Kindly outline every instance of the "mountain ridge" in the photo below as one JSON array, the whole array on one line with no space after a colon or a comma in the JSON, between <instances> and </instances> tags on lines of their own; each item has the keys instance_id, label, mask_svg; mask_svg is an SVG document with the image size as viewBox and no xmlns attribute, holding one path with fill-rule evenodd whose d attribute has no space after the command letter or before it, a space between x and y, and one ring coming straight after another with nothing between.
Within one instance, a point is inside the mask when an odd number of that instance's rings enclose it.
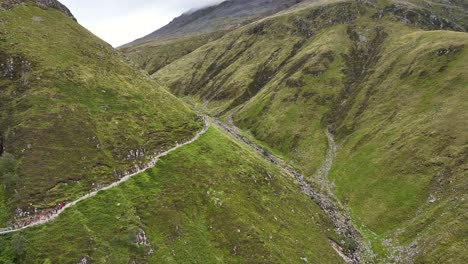
<instances>
[{"instance_id":1,"label":"mountain ridge","mask_svg":"<svg viewBox=\"0 0 468 264\"><path fill-rule=\"evenodd\" d=\"M190 35L197 35L210 33L232 29L244 24L249 20L261 18L283 10L303 1L301 0L228 0L216 5L210 6L183 14L173 20L167 25L141 38L120 47L118 48L124 48L144 43L149 41L172 37L178 37Z\"/></svg>"},{"instance_id":2,"label":"mountain ridge","mask_svg":"<svg viewBox=\"0 0 468 264\"><path fill-rule=\"evenodd\" d=\"M43 8L50 8L58 10L62 12L69 17L76 21L78 21L77 20L68 8L57 0L3 0L1 4L1 7L10 9L11 8L15 5L21 4L29 2L33 2L37 4L39 6Z\"/></svg>"},{"instance_id":3,"label":"mountain ridge","mask_svg":"<svg viewBox=\"0 0 468 264\"><path fill-rule=\"evenodd\" d=\"M467 204L457 198L468 183L463 179L467 148L463 131L468 125L463 119L466 114L466 104L460 96L465 96L466 80L467 33L456 21L440 16L423 6L397 1L338 1L333 3L325 3L286 12L254 22L206 44L155 72L153 77L168 87L173 93L215 116L233 123L268 149L294 164L315 188L323 189L320 161L330 147L323 131L329 129L339 146L334 163L327 180L333 183L331 189L348 209L357 229L370 241L379 261L437 263L438 258L449 258L455 263L463 261L461 230L467 227L456 223L462 221L459 214ZM445 161L436 165L430 161L439 159ZM446 182L451 182L452 190L447 189ZM418 211L421 217L410 217ZM456 209L448 212L446 205ZM434 214L444 210L444 216ZM416 222L425 227L418 228ZM433 217L434 221L424 222Z\"/></svg>"},{"instance_id":4,"label":"mountain ridge","mask_svg":"<svg viewBox=\"0 0 468 264\"><path fill-rule=\"evenodd\" d=\"M143 43L117 51L75 23L71 18L50 8L39 8L35 1L0 10L0 227L30 219L36 209L60 210L63 201L70 202L91 192L94 196L75 204L47 224L0 236L0 263L468 263L466 250L467 212L468 209L468 34L463 0L425 0L306 1L272 14L245 20L242 26L207 33L221 24L209 19L212 10L191 17L189 13L173 32L183 27L182 34ZM158 165L135 176L154 155L186 141L202 128L199 117L203 113L212 124L199 138L159 160ZM129 174L133 176L115 188L103 187ZM210 18L223 17L219 10Z\"/></svg>"},{"instance_id":5,"label":"mountain ridge","mask_svg":"<svg viewBox=\"0 0 468 264\"><path fill-rule=\"evenodd\" d=\"M64 14L51 8L41 8L34 2L25 2L0 11L0 140L2 148L0 161L0 226L10 226L43 218L72 204L51 222L0 236L0 263L149 263L176 262L217 263L221 260L231 263L280 263L301 261L341 263L342 259L330 244L331 240L339 244L346 239L335 231L334 224L314 202L300 192L294 179L253 151L212 125L198 140L174 151L160 160L157 166L132 177L120 185L105 191L99 191L144 168L156 155L192 138L203 127L198 114L154 80L145 72L136 68L117 51ZM97 195L79 201L89 193Z\"/></svg>"}]
</instances>

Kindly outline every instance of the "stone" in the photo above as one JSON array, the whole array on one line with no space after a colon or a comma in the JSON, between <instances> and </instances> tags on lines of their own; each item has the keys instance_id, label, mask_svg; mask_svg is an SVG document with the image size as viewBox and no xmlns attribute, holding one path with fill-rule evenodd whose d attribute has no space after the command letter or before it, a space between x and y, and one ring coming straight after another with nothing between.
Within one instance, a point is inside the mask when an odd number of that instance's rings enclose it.
<instances>
[{"instance_id":1,"label":"stone","mask_svg":"<svg viewBox=\"0 0 468 264\"><path fill-rule=\"evenodd\" d=\"M39 7L44 8L52 8L60 11L63 13L67 16L71 18L75 21L77 21L76 19L71 12L67 7L56 0L4 0L2 4L1 3L1 7L6 8L11 8L15 5L21 4L27 2L35 2Z\"/></svg>"},{"instance_id":2,"label":"stone","mask_svg":"<svg viewBox=\"0 0 468 264\"><path fill-rule=\"evenodd\" d=\"M89 264L90 263L88 257L86 256L82 258L77 264Z\"/></svg>"},{"instance_id":3,"label":"stone","mask_svg":"<svg viewBox=\"0 0 468 264\"><path fill-rule=\"evenodd\" d=\"M44 18L36 16L32 17L32 20L37 22L41 22L44 21Z\"/></svg>"}]
</instances>

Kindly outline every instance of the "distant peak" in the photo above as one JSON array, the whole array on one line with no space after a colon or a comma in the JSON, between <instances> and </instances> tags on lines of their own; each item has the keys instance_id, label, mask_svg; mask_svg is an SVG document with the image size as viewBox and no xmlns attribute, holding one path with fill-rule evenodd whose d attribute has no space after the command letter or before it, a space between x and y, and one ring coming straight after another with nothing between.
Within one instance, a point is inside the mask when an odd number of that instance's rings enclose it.
<instances>
[{"instance_id":1,"label":"distant peak","mask_svg":"<svg viewBox=\"0 0 468 264\"><path fill-rule=\"evenodd\" d=\"M121 46L121 48L129 47L150 41L160 39L187 36L203 35L221 31L232 30L249 21L256 20L273 14L291 7L303 1L303 0L220 0L213 1L211 5L206 5L196 9L192 9L173 19L170 23L163 27L158 29L150 34L125 45Z\"/></svg>"},{"instance_id":2,"label":"distant peak","mask_svg":"<svg viewBox=\"0 0 468 264\"><path fill-rule=\"evenodd\" d=\"M189 10L184 12L182 15L182 16L186 15L190 15L200 10L206 9L212 7L219 5L224 2L226 2L226 0L219 0L209 4L208 4L194 8L189 9Z\"/></svg>"}]
</instances>

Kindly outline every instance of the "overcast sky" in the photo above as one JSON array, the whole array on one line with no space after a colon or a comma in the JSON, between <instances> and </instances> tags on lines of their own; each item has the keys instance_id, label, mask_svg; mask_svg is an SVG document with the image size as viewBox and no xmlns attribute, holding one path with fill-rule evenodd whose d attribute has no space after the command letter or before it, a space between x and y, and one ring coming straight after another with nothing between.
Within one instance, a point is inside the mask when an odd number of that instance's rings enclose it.
<instances>
[{"instance_id":1,"label":"overcast sky","mask_svg":"<svg viewBox=\"0 0 468 264\"><path fill-rule=\"evenodd\" d=\"M144 36L160 28L168 23L174 18L189 10L203 7L222 2L222 0L59 0L68 7L77 19L80 24L84 26L89 30L115 47L122 45Z\"/></svg>"}]
</instances>

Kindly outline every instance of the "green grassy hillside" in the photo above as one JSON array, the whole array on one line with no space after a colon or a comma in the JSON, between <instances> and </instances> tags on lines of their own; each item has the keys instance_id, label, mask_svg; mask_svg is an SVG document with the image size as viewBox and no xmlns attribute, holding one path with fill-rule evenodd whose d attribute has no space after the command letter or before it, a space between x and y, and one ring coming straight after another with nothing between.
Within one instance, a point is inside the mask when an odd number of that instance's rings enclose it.
<instances>
[{"instance_id":1,"label":"green grassy hillside","mask_svg":"<svg viewBox=\"0 0 468 264\"><path fill-rule=\"evenodd\" d=\"M204 45L217 39L238 27L237 26L227 30L218 30L211 33L198 33L194 35L193 32L170 37L168 36L156 39L148 39L145 41L138 40L123 46L119 49L141 68L150 73L153 74L165 66L173 62L194 51ZM419 7L424 7L425 11L424 16L429 17L433 14L456 24L458 29L468 31L468 17L465 10L466 8L461 0L447 2L439 0L432 1L410 0L405 3L409 2ZM409 20L415 15L406 8L400 8L399 4L390 5L391 1L387 1L386 10L393 9L392 11L400 14L400 19ZM283 8L288 9L296 9L307 8L314 4L328 3L337 2L330 0L303 0L288 8L286 4ZM209 27L211 26L220 27L215 23L223 23L215 20L205 25ZM250 21L234 24L249 24L264 17L264 15ZM368 1L368 3L380 3L377 1ZM186 25L197 24L193 21ZM385 7L385 2L380 4ZM437 27L437 23L432 26Z\"/></svg>"},{"instance_id":2,"label":"green grassy hillside","mask_svg":"<svg viewBox=\"0 0 468 264\"><path fill-rule=\"evenodd\" d=\"M467 182L466 165L468 149L467 121L468 35L458 21L439 17L429 9L415 5L385 1L366 3L351 1L308 6L290 13L268 18L244 27L202 47L158 71L154 76L178 95L203 106L212 114L224 117L229 122L231 114L235 123L256 138L288 159L306 175L318 188L321 184L319 171L328 146L324 129L329 128L340 147L329 177L332 188L342 203L349 211L357 227L370 242L382 261L437 263L444 259L449 263L464 263L467 257L462 245L467 228L465 215Z\"/></svg>"},{"instance_id":3,"label":"green grassy hillside","mask_svg":"<svg viewBox=\"0 0 468 264\"><path fill-rule=\"evenodd\" d=\"M153 74L165 66L192 52L202 46L221 37L226 32L222 31L208 34L193 36L185 36L174 38L169 38L160 40L156 40L128 47L121 48L120 51L128 57L139 67L151 74Z\"/></svg>"},{"instance_id":4,"label":"green grassy hillside","mask_svg":"<svg viewBox=\"0 0 468 264\"><path fill-rule=\"evenodd\" d=\"M121 186L101 193L94 198L87 200L68 210L52 223L17 234L0 237L0 253L4 262L17 260L27 263L76 263L85 258L90 263L305 263L342 263L341 259L328 244L328 238L335 239L331 224L317 206L301 193L291 177L284 174L245 147L232 141L213 127L197 141L163 158L155 168L137 176ZM26 250L18 250L22 245Z\"/></svg>"},{"instance_id":5,"label":"green grassy hillside","mask_svg":"<svg viewBox=\"0 0 468 264\"><path fill-rule=\"evenodd\" d=\"M134 170L156 152L172 147L178 141L190 138L203 126L196 115L177 99L155 83L144 73L136 70L108 45L83 28L72 19L56 9L41 8L31 1L13 6L0 10L0 102L0 167L2 188L0 202L0 226L4 228L16 209L33 212L35 208L49 207L54 202L71 199L100 185L116 181L125 171Z\"/></svg>"},{"instance_id":6,"label":"green grassy hillside","mask_svg":"<svg viewBox=\"0 0 468 264\"><path fill-rule=\"evenodd\" d=\"M352 209L352 213L363 225L362 229L374 231L381 239L389 236L404 237L406 242L421 238L421 251L416 258L425 256L427 262L437 262L442 259L466 260L466 255L459 256L462 251L463 237L462 233L467 227L460 213L465 202L461 199L468 184L466 180L467 138L467 93L468 51L465 47L468 43L468 34L464 33L434 31L430 32L411 32L395 35L389 34L382 46L373 72L368 74L362 82L355 86L353 94L347 99L350 103L342 106L334 120L337 133L346 139L336 161L336 165L331 174L331 180L335 181L337 194ZM427 214L441 223L432 227L428 218L414 226L413 222ZM434 241L433 237L444 237L445 241ZM405 229L401 234L393 234L396 229ZM403 221L408 221L412 226L408 229ZM418 231L430 237L417 236ZM432 212L437 208L438 213Z\"/></svg>"}]
</instances>

